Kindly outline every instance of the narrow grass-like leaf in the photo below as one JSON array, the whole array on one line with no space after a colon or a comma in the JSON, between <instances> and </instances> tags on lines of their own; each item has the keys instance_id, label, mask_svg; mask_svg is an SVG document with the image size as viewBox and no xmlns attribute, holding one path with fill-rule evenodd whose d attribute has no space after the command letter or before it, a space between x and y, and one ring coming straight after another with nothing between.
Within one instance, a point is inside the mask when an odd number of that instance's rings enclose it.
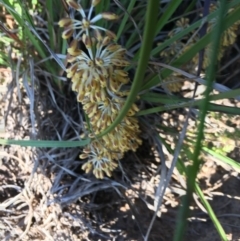
<instances>
[{"instance_id":1,"label":"narrow grass-like leaf","mask_svg":"<svg viewBox=\"0 0 240 241\"><path fill-rule=\"evenodd\" d=\"M189 4L185 11L183 12L186 13L188 14L194 7L197 2L197 0L192 0Z\"/></svg>"},{"instance_id":2,"label":"narrow grass-like leaf","mask_svg":"<svg viewBox=\"0 0 240 241\"><path fill-rule=\"evenodd\" d=\"M3 145L17 145L21 146L38 147L48 147L57 148L72 147L76 147L85 146L90 143L90 139L83 140L79 141L56 141L38 140L16 140L4 139L0 139L0 144Z\"/></svg>"},{"instance_id":3,"label":"narrow grass-like leaf","mask_svg":"<svg viewBox=\"0 0 240 241\"><path fill-rule=\"evenodd\" d=\"M210 148L204 147L203 146L202 150L210 155L214 157L221 162L229 165L236 171L240 173L240 163L235 161L232 159L226 156L221 155L221 154L215 152L215 151L208 149Z\"/></svg>"},{"instance_id":4,"label":"narrow grass-like leaf","mask_svg":"<svg viewBox=\"0 0 240 241\"><path fill-rule=\"evenodd\" d=\"M147 109L140 111L137 114L137 116L141 116L156 113L163 112L175 109L187 107L195 107L199 109L201 106L203 101L201 101L197 100L199 101L195 101L183 102L178 104L174 104ZM240 109L237 107L231 107L214 104L211 104L210 102L209 106L208 111L225 113L227 114L240 115Z\"/></svg>"},{"instance_id":5,"label":"narrow grass-like leaf","mask_svg":"<svg viewBox=\"0 0 240 241\"><path fill-rule=\"evenodd\" d=\"M116 40L117 42L120 37L125 27L127 21L129 17L129 15L131 12L136 2L136 0L131 0L133 1L129 1L129 4L127 9L127 13L125 13L124 17L121 21L120 27L118 29Z\"/></svg>"},{"instance_id":6,"label":"narrow grass-like leaf","mask_svg":"<svg viewBox=\"0 0 240 241\"><path fill-rule=\"evenodd\" d=\"M186 98L180 98L173 95L169 96L165 95L166 94L153 93L149 92L142 95L141 96L141 100L147 101L153 103L157 103L166 104L163 106L161 106L143 110L144 111L139 111L137 115L143 115L165 111L174 109L179 108L195 106L197 107L201 106L204 99L194 100ZM210 96L210 101L225 99L234 98L238 96L240 96L240 89L235 89L237 90L232 90L224 92L219 94L213 95ZM239 110L240 111L238 107L231 107L218 105L214 104L210 104L210 109L208 110L216 110L223 112L226 110L228 113L239 114Z\"/></svg>"},{"instance_id":7,"label":"narrow grass-like leaf","mask_svg":"<svg viewBox=\"0 0 240 241\"><path fill-rule=\"evenodd\" d=\"M8 60L8 56L6 55L7 54L2 51L0 51L0 63L3 67L4 66L8 67L9 65Z\"/></svg>"},{"instance_id":8,"label":"narrow grass-like leaf","mask_svg":"<svg viewBox=\"0 0 240 241\"><path fill-rule=\"evenodd\" d=\"M143 110L138 112L136 116L148 115L146 114L157 113L180 108L193 107L199 108L203 103L204 99L194 100L185 98L181 98L174 96L169 96L161 94L155 93L147 93L141 96L141 100L150 101L148 102L155 103L160 103L165 105L163 106L155 107ZM231 114L239 115L240 113L240 109L237 107L232 107L214 104L213 103L209 103L209 111L221 112ZM222 93L215 95L211 95L210 97L210 101L219 100L229 98L233 98L240 95L240 89L236 89L238 90L233 90Z\"/></svg>"},{"instance_id":9,"label":"narrow grass-like leaf","mask_svg":"<svg viewBox=\"0 0 240 241\"><path fill-rule=\"evenodd\" d=\"M160 18L158 22L157 21L157 25L155 35L157 35L162 29L166 24L167 23L169 19L178 7L182 2L182 0L177 0L173 1L169 1L169 3L166 9L163 14Z\"/></svg>"},{"instance_id":10,"label":"narrow grass-like leaf","mask_svg":"<svg viewBox=\"0 0 240 241\"><path fill-rule=\"evenodd\" d=\"M207 211L207 212L213 223L218 232L219 236L220 236L222 241L228 241L228 239L225 232L215 214L211 206L205 197L202 191L197 183L195 183L195 191L199 197L202 203Z\"/></svg>"},{"instance_id":11,"label":"narrow grass-like leaf","mask_svg":"<svg viewBox=\"0 0 240 241\"><path fill-rule=\"evenodd\" d=\"M153 0L148 2L146 17L146 20L144 32L143 43L141 49L140 55L139 64L136 71L130 92L124 105L117 117L114 121L108 128L98 135L98 137L100 137L108 133L116 127L122 120L126 115L135 100L140 88L141 88L143 79L145 74L145 70L146 70L154 37L154 33L157 19L159 2L158 0Z\"/></svg>"},{"instance_id":12,"label":"narrow grass-like leaf","mask_svg":"<svg viewBox=\"0 0 240 241\"><path fill-rule=\"evenodd\" d=\"M191 202L192 198L192 193L194 192L196 184L196 177L199 170L200 162L199 156L201 151L203 136L204 138L204 129L205 119L209 106L210 98L210 94L212 90L212 85L215 78L216 72L216 65L217 61L218 49L220 44L223 22L224 18L223 17L225 13L226 7L226 0L222 0L220 5L219 14L217 20L217 24L214 31L212 49L212 54L210 57L210 64L209 68L207 72L207 84L205 92L204 91L205 98L201 106L201 109L199 117L199 124L197 128L198 136L195 144L192 158L193 164L188 168L187 177L187 193L183 200L183 205L180 209L178 219L179 221L176 228L176 232L174 234L174 241L182 241L184 233L186 228L186 224L189 213L189 206ZM222 236L222 230L217 229L220 235Z\"/></svg>"},{"instance_id":13,"label":"narrow grass-like leaf","mask_svg":"<svg viewBox=\"0 0 240 241\"><path fill-rule=\"evenodd\" d=\"M141 95L140 94L140 99L142 100L149 101L155 103L167 103L172 104L184 102L191 100L187 98L180 98L174 95L168 96L166 94L162 94L156 93L148 92ZM240 89L236 89L234 90L229 90L225 92L210 96L211 101L225 99L238 98L240 95ZM198 101L202 101L201 98L200 100L196 100Z\"/></svg>"},{"instance_id":14,"label":"narrow grass-like leaf","mask_svg":"<svg viewBox=\"0 0 240 241\"><path fill-rule=\"evenodd\" d=\"M49 37L50 47L53 51L55 48L55 41L56 43L55 38L54 27L53 23L54 23L53 4L53 0L47 0L46 3L47 10L46 8L48 18L47 21L47 25Z\"/></svg>"}]
</instances>

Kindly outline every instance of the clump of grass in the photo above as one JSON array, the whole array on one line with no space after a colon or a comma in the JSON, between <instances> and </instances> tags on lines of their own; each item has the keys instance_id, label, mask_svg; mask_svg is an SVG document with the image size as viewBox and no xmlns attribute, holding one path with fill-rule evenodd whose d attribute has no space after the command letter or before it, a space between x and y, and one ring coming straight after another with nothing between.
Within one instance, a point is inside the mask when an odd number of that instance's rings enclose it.
<instances>
[{"instance_id":1,"label":"clump of grass","mask_svg":"<svg viewBox=\"0 0 240 241\"><path fill-rule=\"evenodd\" d=\"M173 156L173 161L166 175L160 181L155 199L155 213L143 239L148 240L158 210L162 203L165 191L170 181L175 167L186 180L186 196L183 202L175 234L175 240L182 240L193 192L198 196L213 222L222 240L227 240L225 232L198 184L197 175L201 168L202 152L208 152L239 171L239 164L226 156L229 150L208 149L204 140L205 128L204 121L208 111L221 112L235 115L239 114L239 108L216 104L212 101L228 98L239 99L240 89L232 90L214 82L216 75L216 65L221 59L228 46L235 43L240 11L239 1L220 1L220 8L206 3L209 14L205 14L204 18L208 25L203 24L203 18L199 15L192 21L191 11L201 12L195 3L190 4L183 15L178 9L185 2L180 0L166 2L162 4L157 1L108 1L92 0L92 2L68 0L62 2L58 13L54 8L55 1L48 0L41 6L42 18L35 18L33 12L29 12L26 7L37 3L29 2L1 0L2 6L14 17L20 32L13 33L5 29L5 41L18 50L20 54L16 63L12 68L16 73L19 90L21 85L21 76L31 103L31 120L34 127L34 117L33 113L35 101L29 90L36 88L33 81L42 74L46 76L48 89L53 102L56 104L55 92L63 97L70 84L61 80L71 79L71 89L77 93L77 102L82 104L81 117L85 123L84 127L74 129L76 136L73 141L33 140L0 140L1 145L9 145L14 144L39 147L83 147L79 158L86 160L81 168L87 173L93 172L94 176L104 180L96 180L89 174L78 175L71 170L72 164L67 163L61 171L75 176L77 180L74 185L80 180L87 183L80 188L82 194L76 194L71 187L69 197L61 198L67 203L72 202L82 195L96 192L96 185L102 190L111 186L117 187L116 183L107 185L103 182L113 175L125 153L130 150L136 151L142 143L140 127L142 125L153 140L162 162L162 174L164 174L164 162L163 145ZM162 125L159 115L173 111L178 114L183 109L187 119L182 127L174 131L177 137L174 149L164 138L159 136L159 131L165 134L173 129ZM206 91L197 100L194 91L191 98L182 96L182 89L185 79L206 87ZM189 117L193 113L198 121L197 134L185 151L183 146L186 136ZM7 66L12 59L3 51L0 64ZM59 183L54 183L54 190L63 190ZM63 111L58 109L65 121L69 123ZM201 72L206 74L206 80L198 76ZM68 129L67 125L61 130L56 131L64 133ZM211 89L215 89L222 93L213 94ZM65 174L57 176L60 181ZM181 150L186 152L183 159ZM56 89L49 88L54 83ZM57 21L63 29L57 27ZM212 35L217 35L213 42ZM16 38L18 43L12 45ZM204 48L205 54L201 55ZM139 106L135 104L137 99ZM188 160L192 160L191 166Z\"/></svg>"}]
</instances>

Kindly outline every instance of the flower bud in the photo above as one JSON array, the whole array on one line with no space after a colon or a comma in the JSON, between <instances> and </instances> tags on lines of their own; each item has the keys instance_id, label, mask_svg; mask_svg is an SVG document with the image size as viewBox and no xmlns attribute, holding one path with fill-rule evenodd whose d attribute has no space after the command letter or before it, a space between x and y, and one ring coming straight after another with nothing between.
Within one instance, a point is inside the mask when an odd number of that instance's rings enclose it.
<instances>
[{"instance_id":1,"label":"flower bud","mask_svg":"<svg viewBox=\"0 0 240 241\"><path fill-rule=\"evenodd\" d=\"M102 12L104 13L101 13L103 19L110 20L116 20L120 17L119 16L113 13L106 12Z\"/></svg>"},{"instance_id":2,"label":"flower bud","mask_svg":"<svg viewBox=\"0 0 240 241\"><path fill-rule=\"evenodd\" d=\"M58 25L61 27L70 27L68 26L72 25L72 19L70 18L65 18L61 19L58 23Z\"/></svg>"},{"instance_id":3,"label":"flower bud","mask_svg":"<svg viewBox=\"0 0 240 241\"><path fill-rule=\"evenodd\" d=\"M71 7L77 10L80 10L81 8L81 7L76 1L72 0L66 0L67 4Z\"/></svg>"}]
</instances>

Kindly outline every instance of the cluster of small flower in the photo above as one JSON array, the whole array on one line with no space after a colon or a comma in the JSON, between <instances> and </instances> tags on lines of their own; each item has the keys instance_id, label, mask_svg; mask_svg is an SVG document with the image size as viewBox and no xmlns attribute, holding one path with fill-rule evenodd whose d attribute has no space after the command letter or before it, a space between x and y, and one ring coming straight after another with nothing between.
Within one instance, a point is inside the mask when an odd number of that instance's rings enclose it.
<instances>
[{"instance_id":1,"label":"cluster of small flower","mask_svg":"<svg viewBox=\"0 0 240 241\"><path fill-rule=\"evenodd\" d=\"M101 13L94 16L94 8L101 0L92 0L91 5L86 15L80 3L73 0L66 0L68 6L78 12L81 20L70 18L61 19L59 22L60 27L65 27L62 36L65 39L73 38L68 50L68 61L71 65L67 70L67 77L72 79L72 90L77 92L77 100L82 103L84 111L88 116L91 127L91 132L89 135L92 139L91 143L85 148L80 156L81 159L89 159L81 168L87 173L91 171L98 178L103 178L105 174L111 176L113 170L118 166L117 161L122 158L125 152L131 150L135 151L142 142L139 136L140 131L138 121L134 114L138 112L138 108L134 103L128 113L120 124L114 129L107 134L100 138L95 137L108 127L114 120L123 106L128 92L121 90L123 85L129 83L128 73L123 69L130 64L125 58L125 54L126 50L114 42L115 33L95 24L101 19L110 20L115 20L119 17L112 13ZM84 48L79 49L80 41Z\"/></svg>"},{"instance_id":2,"label":"cluster of small flower","mask_svg":"<svg viewBox=\"0 0 240 241\"><path fill-rule=\"evenodd\" d=\"M182 39L175 42L171 45L164 49L160 54L166 64L170 62L176 57L179 56L190 48L199 41L199 34L194 32L189 33L191 34L185 35ZM229 46L233 45L236 41L237 36L237 32L240 21L237 21L230 27L225 30L222 35L218 55L218 61L220 61L224 55L224 53ZM185 77L178 73L174 72L164 80L165 84L164 84L167 89L173 92L178 92L181 90L183 83L186 79ZM185 30L189 25L189 18L182 18L176 21L175 26L173 30L169 32L168 36L171 38L178 33ZM195 71L198 65L199 57L199 53L193 57L191 61L180 68L192 74L196 74ZM212 44L208 44L205 49L204 54L203 63L202 67L204 71L210 64L210 60L209 56L212 50L211 45ZM207 33L213 30L216 26L217 18L214 18L209 21L207 29ZM210 4L210 14L218 9L218 5L214 4ZM231 9L227 12L229 13L234 10Z\"/></svg>"}]
</instances>

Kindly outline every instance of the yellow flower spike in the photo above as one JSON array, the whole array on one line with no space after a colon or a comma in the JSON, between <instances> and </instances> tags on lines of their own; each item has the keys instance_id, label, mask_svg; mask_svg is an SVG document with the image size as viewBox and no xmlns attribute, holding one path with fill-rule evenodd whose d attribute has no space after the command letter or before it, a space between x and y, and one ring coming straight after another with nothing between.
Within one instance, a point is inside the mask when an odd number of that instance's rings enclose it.
<instances>
[{"instance_id":1,"label":"yellow flower spike","mask_svg":"<svg viewBox=\"0 0 240 241\"><path fill-rule=\"evenodd\" d=\"M63 30L62 37L63 39L67 39L71 37L73 33L73 29L71 28L66 29L64 32Z\"/></svg>"},{"instance_id":2,"label":"yellow flower spike","mask_svg":"<svg viewBox=\"0 0 240 241\"><path fill-rule=\"evenodd\" d=\"M124 103L124 100L115 97L126 96L129 91L121 91L121 87L129 82L128 73L121 68L131 64L124 58L126 50L119 45L113 43L113 39L117 36L114 33L94 24L101 19L112 20L118 19L117 14L107 13L101 13L92 17L94 12L94 8L101 0L91 0L91 6L86 14L78 2L71 0L67 0L67 4L80 12L80 19L71 19L67 18L59 21L59 25L66 28L63 34L64 38L69 38L76 29L75 39L68 49L68 61L71 65L67 70L67 76L72 80L72 89L77 92L77 100L83 104L83 108L88 116L91 127L91 132L88 136L92 139L88 147L84 149L80 157L81 159L90 158L81 168L87 173L92 171L96 178L104 178L104 175L111 176L112 172L118 165L117 160L121 159L126 151L131 150L135 150L141 142L140 137L138 140L138 135L140 132L137 119L132 117L138 110L137 106L133 105L130 110L127 117L113 131L101 138L96 140L96 134L100 133L110 125L111 125ZM78 46L78 39L81 39L87 50L82 51ZM93 39L90 29L92 29L95 37ZM100 31L105 31L106 35L102 36Z\"/></svg>"},{"instance_id":3,"label":"yellow flower spike","mask_svg":"<svg viewBox=\"0 0 240 241\"><path fill-rule=\"evenodd\" d=\"M66 0L66 2L68 5L76 10L80 10L81 8L81 7L76 1L72 0Z\"/></svg>"},{"instance_id":4,"label":"yellow flower spike","mask_svg":"<svg viewBox=\"0 0 240 241\"><path fill-rule=\"evenodd\" d=\"M103 19L110 20L116 20L120 17L119 16L113 13L106 12L102 12L104 13L101 13Z\"/></svg>"},{"instance_id":5,"label":"yellow flower spike","mask_svg":"<svg viewBox=\"0 0 240 241\"><path fill-rule=\"evenodd\" d=\"M62 19L58 22L58 25L61 27L70 27L72 24L72 19L70 18L64 18Z\"/></svg>"}]
</instances>

